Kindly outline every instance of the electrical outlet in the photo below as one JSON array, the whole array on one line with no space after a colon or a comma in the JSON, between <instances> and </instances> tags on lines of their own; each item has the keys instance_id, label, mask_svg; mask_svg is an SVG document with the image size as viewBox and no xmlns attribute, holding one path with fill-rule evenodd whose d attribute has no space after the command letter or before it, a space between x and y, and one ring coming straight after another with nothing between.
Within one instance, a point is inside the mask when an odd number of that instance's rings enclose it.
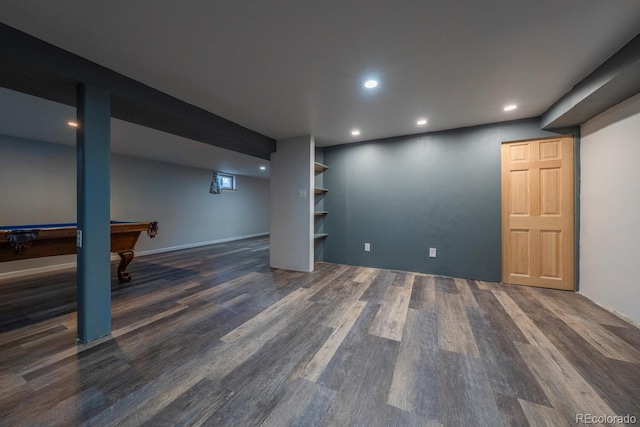
<instances>
[{"instance_id":1,"label":"electrical outlet","mask_svg":"<svg viewBox=\"0 0 640 427\"><path fill-rule=\"evenodd\" d=\"M307 197L307 193L306 189L299 189L299 198L305 198Z\"/></svg>"},{"instance_id":2,"label":"electrical outlet","mask_svg":"<svg viewBox=\"0 0 640 427\"><path fill-rule=\"evenodd\" d=\"M436 248L429 248L429 257L434 258L436 257Z\"/></svg>"},{"instance_id":3,"label":"electrical outlet","mask_svg":"<svg viewBox=\"0 0 640 427\"><path fill-rule=\"evenodd\" d=\"M370 252L370 243L365 243L365 249L364 247L365 252Z\"/></svg>"}]
</instances>

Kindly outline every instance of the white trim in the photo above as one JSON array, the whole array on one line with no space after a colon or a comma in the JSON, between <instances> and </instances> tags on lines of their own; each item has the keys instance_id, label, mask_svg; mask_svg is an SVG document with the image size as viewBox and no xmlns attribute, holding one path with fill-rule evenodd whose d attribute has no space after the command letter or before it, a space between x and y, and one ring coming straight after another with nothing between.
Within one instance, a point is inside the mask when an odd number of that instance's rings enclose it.
<instances>
[{"instance_id":1,"label":"white trim","mask_svg":"<svg viewBox=\"0 0 640 427\"><path fill-rule=\"evenodd\" d=\"M26 276L37 275L57 271L73 269L77 268L77 262L69 262L71 263L66 263L34 268L3 273L0 273L0 281L7 279L16 278Z\"/></svg>"},{"instance_id":2,"label":"white trim","mask_svg":"<svg viewBox=\"0 0 640 427\"><path fill-rule=\"evenodd\" d=\"M136 252L136 257L156 254L186 249L198 247L211 245L221 243L246 239L257 237L265 236L270 234L268 231L263 233L259 233L248 235L243 236L220 239L210 241L194 243L164 248L155 249L146 251Z\"/></svg>"},{"instance_id":3,"label":"white trim","mask_svg":"<svg viewBox=\"0 0 640 427\"><path fill-rule=\"evenodd\" d=\"M266 236L271 233L268 232L214 240L156 249L149 250L145 251L135 252L136 258L156 254L210 245L258 237ZM77 262L66 263L15 271L0 273L0 281L7 279L17 278L27 276L38 275L46 273L73 269L77 268ZM118 255L111 255L111 261L115 261L119 260Z\"/></svg>"},{"instance_id":4,"label":"white trim","mask_svg":"<svg viewBox=\"0 0 640 427\"><path fill-rule=\"evenodd\" d=\"M596 305L600 307L626 322L637 328L640 328L640 324L633 319L625 315L606 305L600 303L592 299L588 296L584 294L579 291L577 291L578 294L584 297Z\"/></svg>"}]
</instances>

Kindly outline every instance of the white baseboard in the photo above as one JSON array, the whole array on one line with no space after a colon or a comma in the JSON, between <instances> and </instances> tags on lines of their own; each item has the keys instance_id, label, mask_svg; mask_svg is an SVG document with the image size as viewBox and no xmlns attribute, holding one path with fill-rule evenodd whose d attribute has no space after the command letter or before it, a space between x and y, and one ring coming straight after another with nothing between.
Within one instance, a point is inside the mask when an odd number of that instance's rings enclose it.
<instances>
[{"instance_id":1,"label":"white baseboard","mask_svg":"<svg viewBox=\"0 0 640 427\"><path fill-rule=\"evenodd\" d=\"M619 312L612 308L608 306L595 301L589 297L578 291L578 293L596 305L604 309L613 314L622 320L640 329L640 323L624 314Z\"/></svg>"},{"instance_id":2,"label":"white baseboard","mask_svg":"<svg viewBox=\"0 0 640 427\"><path fill-rule=\"evenodd\" d=\"M38 267L22 270L0 273L0 281L7 279L11 279L26 276L38 275L57 271L68 270L77 268L77 262L71 262L69 263L57 264L48 266Z\"/></svg>"},{"instance_id":3,"label":"white baseboard","mask_svg":"<svg viewBox=\"0 0 640 427\"><path fill-rule=\"evenodd\" d=\"M254 234L220 239L208 241L175 246L144 251L135 252L136 258L156 254L204 246L258 237L266 236L271 233L268 232ZM0 273L0 281L7 279L11 279L28 276L39 275L52 272L75 269L77 268L77 261L47 266L30 268L22 270ZM111 254L111 261L115 261L119 260L119 255Z\"/></svg>"},{"instance_id":4,"label":"white baseboard","mask_svg":"<svg viewBox=\"0 0 640 427\"><path fill-rule=\"evenodd\" d=\"M169 247L150 250L137 252L135 253L136 257L139 257L167 252L169 252L186 249L222 243L258 237L266 236L270 234L269 232L263 232L265 233L260 233L242 236L220 239L202 242L188 244Z\"/></svg>"}]
</instances>

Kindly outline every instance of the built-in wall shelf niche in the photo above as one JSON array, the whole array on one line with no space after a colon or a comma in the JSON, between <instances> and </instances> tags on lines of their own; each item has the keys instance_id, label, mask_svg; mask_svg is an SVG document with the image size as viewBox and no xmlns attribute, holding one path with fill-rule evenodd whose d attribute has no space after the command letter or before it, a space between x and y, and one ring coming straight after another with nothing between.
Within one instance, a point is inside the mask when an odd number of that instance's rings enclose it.
<instances>
[{"instance_id":1,"label":"built-in wall shelf niche","mask_svg":"<svg viewBox=\"0 0 640 427\"><path fill-rule=\"evenodd\" d=\"M319 241L316 245L316 251L322 244L320 241L328 236L328 233L323 233L324 229L323 220L328 213L328 211L322 210L318 210L314 212L315 225L316 231L314 235L314 240ZM314 162L314 169L316 176L316 185L322 186L322 177L317 175L324 173L329 167L318 162ZM322 198L324 194L328 192L328 189L320 187L314 187L314 193L317 198L317 208L323 209L323 205Z\"/></svg>"}]
</instances>

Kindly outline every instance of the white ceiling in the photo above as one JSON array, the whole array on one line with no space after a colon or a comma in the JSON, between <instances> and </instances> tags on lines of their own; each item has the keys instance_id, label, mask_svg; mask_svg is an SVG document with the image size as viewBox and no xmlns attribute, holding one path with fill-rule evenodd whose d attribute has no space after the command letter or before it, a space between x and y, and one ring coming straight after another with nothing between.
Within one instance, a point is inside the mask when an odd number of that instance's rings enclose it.
<instances>
[{"instance_id":1,"label":"white ceiling","mask_svg":"<svg viewBox=\"0 0 640 427\"><path fill-rule=\"evenodd\" d=\"M48 1L2 0L0 21L236 123L276 139L313 134L318 146L323 146L538 116L640 31L640 0L492 0L474 1L398 0L348 0L330 1L296 0L249 1L225 0L172 0ZM114 125L114 133L132 140L145 132L127 123ZM374 91L366 91L361 83L372 75L381 82ZM182 151L187 151L187 140L168 135L168 147L179 143ZM502 110L507 103L518 103L519 109L508 113ZM422 128L414 123L421 116L430 121ZM349 132L358 127L362 134L354 139Z\"/></svg>"}]
</instances>

